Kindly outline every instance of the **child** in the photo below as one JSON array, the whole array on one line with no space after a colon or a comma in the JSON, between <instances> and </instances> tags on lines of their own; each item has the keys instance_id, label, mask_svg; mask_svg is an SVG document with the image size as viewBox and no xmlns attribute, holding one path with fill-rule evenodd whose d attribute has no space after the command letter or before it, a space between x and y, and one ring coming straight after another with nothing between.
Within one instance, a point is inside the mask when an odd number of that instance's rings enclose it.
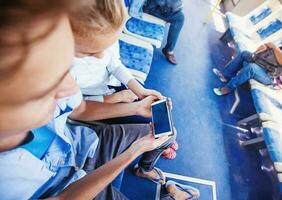
<instances>
[{"instance_id":1,"label":"child","mask_svg":"<svg viewBox=\"0 0 282 200\"><path fill-rule=\"evenodd\" d=\"M71 13L70 18L71 24L75 40L75 58L71 72L74 77L81 88L84 98L88 100L101 101L107 103L132 102L138 99L142 99L147 96L153 95L160 99L162 98L161 94L154 90L145 89L130 73L126 67L121 63L119 55L118 40L122 31L124 21L126 17L124 9L120 9L119 11L106 16L104 11L107 9L113 9L110 7L106 7L102 1L95 6L100 8L93 13L93 9L85 8L83 12ZM130 89L114 93L114 89L109 89L108 85L118 86L117 85L115 78Z\"/></svg>"}]
</instances>

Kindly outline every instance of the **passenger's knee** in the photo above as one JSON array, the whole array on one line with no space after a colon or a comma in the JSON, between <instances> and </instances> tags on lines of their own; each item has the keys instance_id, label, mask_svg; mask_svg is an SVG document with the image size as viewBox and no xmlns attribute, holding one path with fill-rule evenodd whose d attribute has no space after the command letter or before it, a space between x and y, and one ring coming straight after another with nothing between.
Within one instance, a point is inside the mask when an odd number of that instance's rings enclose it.
<instances>
[{"instance_id":1,"label":"passenger's knee","mask_svg":"<svg viewBox=\"0 0 282 200\"><path fill-rule=\"evenodd\" d=\"M184 15L183 11L180 11L178 15L177 21L178 19L179 23L184 24L185 19L185 15Z\"/></svg>"},{"instance_id":2,"label":"passenger's knee","mask_svg":"<svg viewBox=\"0 0 282 200\"><path fill-rule=\"evenodd\" d=\"M243 51L241 54L242 57L246 57L251 53L248 51Z\"/></svg>"}]
</instances>

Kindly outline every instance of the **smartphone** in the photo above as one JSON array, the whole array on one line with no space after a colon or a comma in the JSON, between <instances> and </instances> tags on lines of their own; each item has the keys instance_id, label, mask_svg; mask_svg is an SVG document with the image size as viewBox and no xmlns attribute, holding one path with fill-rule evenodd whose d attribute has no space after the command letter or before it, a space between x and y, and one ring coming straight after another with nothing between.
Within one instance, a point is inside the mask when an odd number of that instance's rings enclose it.
<instances>
[{"instance_id":1,"label":"smartphone","mask_svg":"<svg viewBox=\"0 0 282 200\"><path fill-rule=\"evenodd\" d=\"M167 98L163 99L153 103L151 106L152 114L152 121L154 125L154 134L155 138L157 138L164 135L173 135L173 129L172 116L171 111L169 107L169 103Z\"/></svg>"}]
</instances>

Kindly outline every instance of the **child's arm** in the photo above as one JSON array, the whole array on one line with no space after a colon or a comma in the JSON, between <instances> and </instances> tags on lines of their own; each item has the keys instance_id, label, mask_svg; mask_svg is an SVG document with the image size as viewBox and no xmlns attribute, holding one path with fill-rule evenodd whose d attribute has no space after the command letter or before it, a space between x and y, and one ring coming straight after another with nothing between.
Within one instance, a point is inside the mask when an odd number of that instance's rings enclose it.
<instances>
[{"instance_id":1,"label":"child's arm","mask_svg":"<svg viewBox=\"0 0 282 200\"><path fill-rule=\"evenodd\" d=\"M122 91L114 93L115 94L104 96L104 103L122 103L120 102L126 103L130 103L138 99L138 97L130 90L122 90Z\"/></svg>"},{"instance_id":2,"label":"child's arm","mask_svg":"<svg viewBox=\"0 0 282 200\"><path fill-rule=\"evenodd\" d=\"M131 79L128 83L127 85L129 89L133 91L139 98L140 99L142 99L148 96L154 96L158 98L158 99L162 99L162 94L157 91L149 89L144 88L136 79Z\"/></svg>"},{"instance_id":3,"label":"child's arm","mask_svg":"<svg viewBox=\"0 0 282 200\"><path fill-rule=\"evenodd\" d=\"M74 120L83 121L91 121L107 119L112 118L123 117L128 116L139 115L145 117L151 117L151 104L158 99L155 98L157 97L149 96L141 101L130 103L116 103L114 104L90 101L82 101L82 103L73 111L69 117Z\"/></svg>"},{"instance_id":4,"label":"child's arm","mask_svg":"<svg viewBox=\"0 0 282 200\"><path fill-rule=\"evenodd\" d=\"M151 95L157 97L158 99L162 99L162 95L158 92L157 91L144 88L137 80L133 77L125 66L121 64L121 65L116 68L112 73L115 77L130 89L133 93L137 95L139 99L143 99L144 98Z\"/></svg>"},{"instance_id":5,"label":"child's arm","mask_svg":"<svg viewBox=\"0 0 282 200\"><path fill-rule=\"evenodd\" d=\"M162 95L158 92L154 90L145 89L132 75L129 71L122 63L120 59L119 52L119 47L117 43L115 43L113 47L114 48L113 55L111 62L107 67L108 71L112 74L121 82L125 85L137 95L139 99L142 99L148 96L154 96L158 98L158 99L162 99Z\"/></svg>"}]
</instances>

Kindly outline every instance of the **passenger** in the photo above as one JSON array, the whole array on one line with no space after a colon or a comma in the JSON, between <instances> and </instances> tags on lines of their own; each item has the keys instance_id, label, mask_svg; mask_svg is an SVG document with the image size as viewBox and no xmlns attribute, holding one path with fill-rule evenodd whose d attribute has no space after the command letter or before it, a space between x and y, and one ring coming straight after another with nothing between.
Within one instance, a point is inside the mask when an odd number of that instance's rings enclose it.
<instances>
[{"instance_id":1,"label":"passenger","mask_svg":"<svg viewBox=\"0 0 282 200\"><path fill-rule=\"evenodd\" d=\"M141 17L142 15L143 14L139 11L142 10L142 4L143 6L143 11L146 13L150 14L159 18L171 24L170 25L169 31L168 33L166 46L161 50L169 62L176 65L177 63L176 57L174 53L174 50L181 30L184 24L185 17L183 12L182 9L183 5L182 0L133 0L132 3L134 4L135 8L131 5L132 10L130 10L130 14L131 14L137 17Z\"/></svg>"},{"instance_id":2,"label":"passenger","mask_svg":"<svg viewBox=\"0 0 282 200\"><path fill-rule=\"evenodd\" d=\"M245 51L239 54L225 67L223 71L219 71L217 68L213 68L213 71L218 78L223 82L228 82L224 87L218 88L214 88L215 95L225 95L229 93L233 90L247 81L253 79L265 85L270 85L274 84L274 80L282 75L282 52L279 47L276 46L272 43L268 43L263 45L262 45L257 49L255 53ZM263 61L266 58L261 58L262 56L264 57L266 56L268 60Z\"/></svg>"},{"instance_id":3,"label":"passenger","mask_svg":"<svg viewBox=\"0 0 282 200\"><path fill-rule=\"evenodd\" d=\"M94 7L85 7L70 15L71 24L74 35L75 43L75 58L71 72L74 76L78 84L81 88L83 94L86 100L101 101L107 103L130 102L138 99L143 99L148 96L152 95L160 99L162 98L161 94L154 90L145 89L131 74L129 71L121 62L119 54L119 47L118 40L121 35L124 23L126 17L123 8L115 8L114 1L111 4L109 9L98 5ZM109 89L108 85L110 85L113 81L112 77L117 78L122 83L130 89L128 90L123 90L113 94L114 89ZM117 86L121 84L114 83L113 85Z\"/></svg>"},{"instance_id":4,"label":"passenger","mask_svg":"<svg viewBox=\"0 0 282 200\"><path fill-rule=\"evenodd\" d=\"M10 0L1 6L0 25L1 34L0 47L0 91L1 95L0 102L0 169L1 173L0 192L1 199L35 199L56 196L56 199L102 199L127 199L111 185L107 187L112 181L127 165L144 152L150 152L144 154L139 162L138 175L160 182L165 181L162 172L153 166L163 150L171 144L172 138L164 137L154 139L147 125L124 125L88 127L66 125L67 116L80 120L91 120L138 113L150 117L150 105L157 98L150 96L137 103L109 104L93 102L81 102L81 94L78 87L69 72L69 67L73 58L74 43L67 16L67 8L74 5L73 1L39 0ZM87 175L83 169L84 167L97 169ZM106 4L113 1L104 1L98 5L105 9ZM85 166L86 159L91 161ZM107 4L114 8L116 4Z\"/></svg>"},{"instance_id":5,"label":"passenger","mask_svg":"<svg viewBox=\"0 0 282 200\"><path fill-rule=\"evenodd\" d=\"M70 15L71 23L75 41L75 52L76 56L73 63L71 71L81 89L85 100L101 101L107 103L131 102L137 99L142 99L149 95L153 95L159 99L162 98L161 94L154 90L145 89L140 83L136 81L125 66L121 63L119 53L118 41L117 41L121 34L123 25L125 18L125 11L114 11L110 10L111 14L105 15L105 9L103 13L98 13L98 7L94 15L92 9L83 7L82 10L78 10ZM119 92L113 93L113 89L109 89L108 85L110 84L111 80L111 74L131 90L123 90ZM172 146L164 151L163 156L168 159L174 159L176 156L176 150L178 149L178 145L175 140Z\"/></svg>"}]
</instances>

